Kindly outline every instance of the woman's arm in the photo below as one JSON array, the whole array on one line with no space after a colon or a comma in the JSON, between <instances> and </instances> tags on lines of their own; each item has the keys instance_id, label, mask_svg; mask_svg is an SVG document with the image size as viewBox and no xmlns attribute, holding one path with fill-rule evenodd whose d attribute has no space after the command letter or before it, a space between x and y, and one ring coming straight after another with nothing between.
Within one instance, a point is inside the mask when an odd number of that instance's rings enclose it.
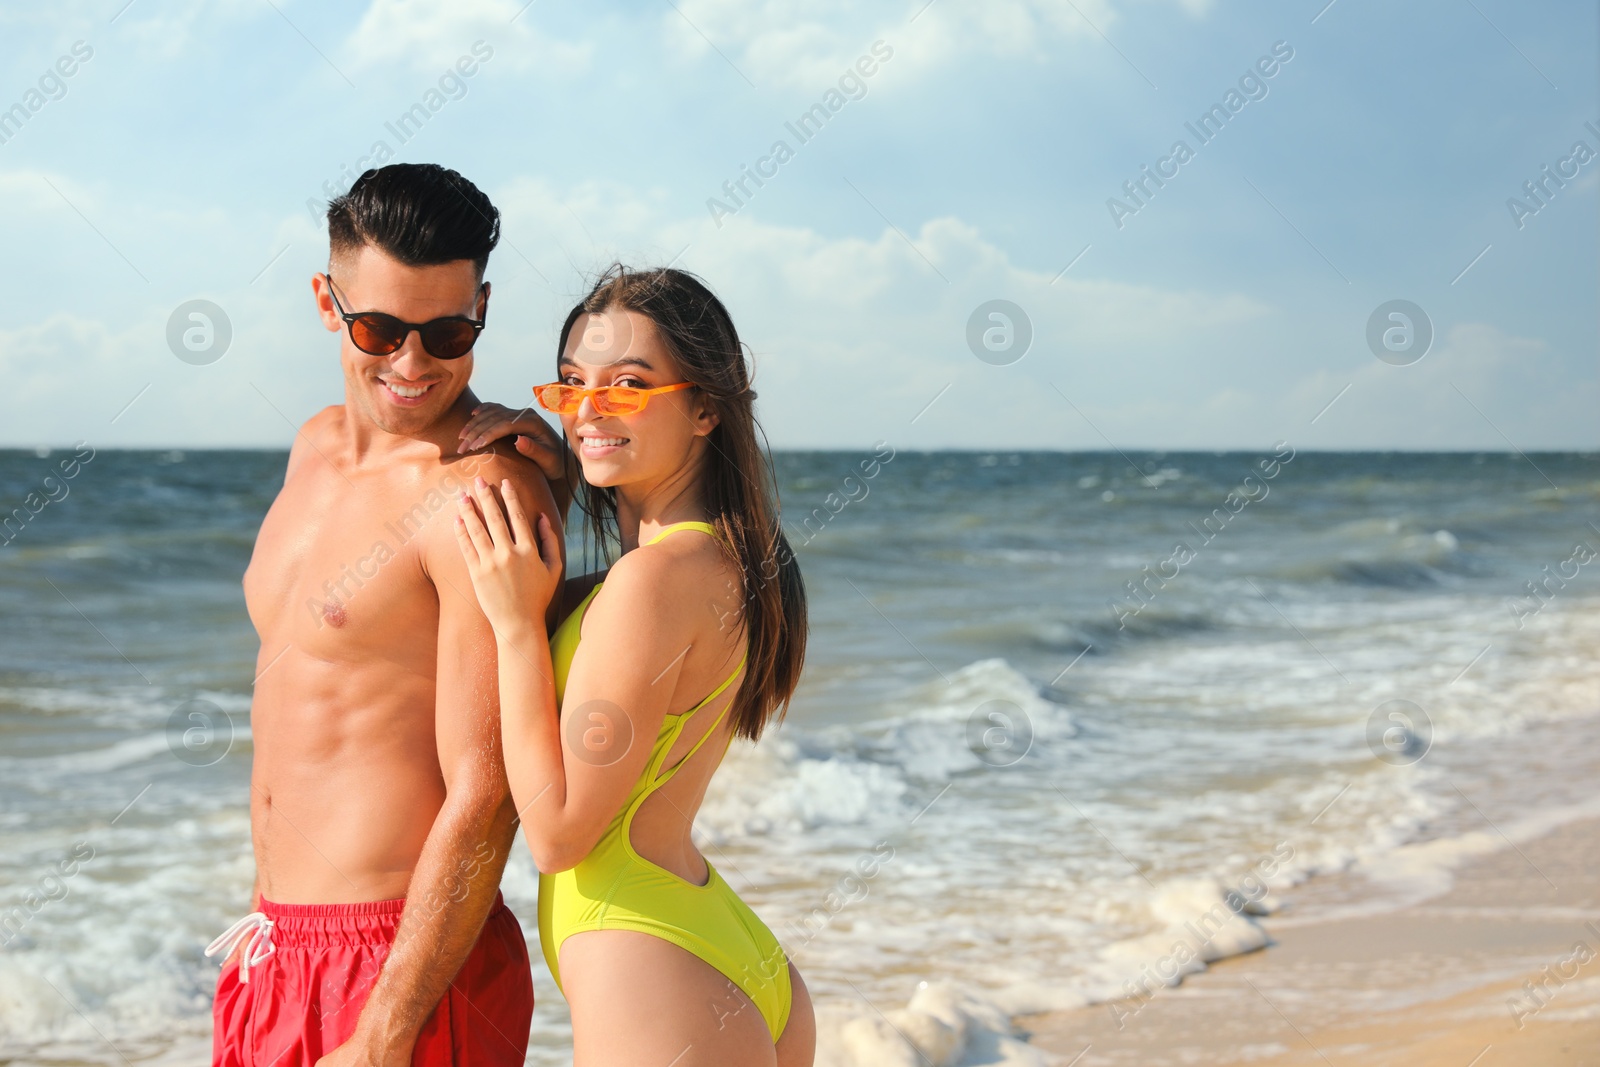
<instances>
[{"instance_id":1,"label":"woman's arm","mask_svg":"<svg viewBox=\"0 0 1600 1067\"><path fill-rule=\"evenodd\" d=\"M648 763L692 641L692 629L703 615L704 576L659 551L631 551L607 572L605 596L592 601L583 621L583 637L568 674L562 709L556 707L553 664L542 616L554 584L543 578L558 546L552 529L541 519L542 552L530 551L535 540L514 489L505 489L505 513L487 485L476 487L477 506L464 502L458 533L478 597L496 632L504 757L510 787L534 861L546 873L569 869L593 849Z\"/></svg>"}]
</instances>

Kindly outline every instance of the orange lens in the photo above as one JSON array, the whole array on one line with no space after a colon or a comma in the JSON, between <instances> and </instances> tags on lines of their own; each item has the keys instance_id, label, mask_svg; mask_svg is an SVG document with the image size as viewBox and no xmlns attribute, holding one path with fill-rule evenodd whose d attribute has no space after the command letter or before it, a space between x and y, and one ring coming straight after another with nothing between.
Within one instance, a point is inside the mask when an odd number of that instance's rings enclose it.
<instances>
[{"instance_id":1,"label":"orange lens","mask_svg":"<svg viewBox=\"0 0 1600 1067\"><path fill-rule=\"evenodd\" d=\"M568 414L576 411L581 404L582 391L576 388L556 383L533 388L536 399L543 408L557 414Z\"/></svg>"},{"instance_id":2,"label":"orange lens","mask_svg":"<svg viewBox=\"0 0 1600 1067\"><path fill-rule=\"evenodd\" d=\"M594 393L594 405L597 413L604 415L622 415L636 413L645 405L646 397L645 391L629 387L619 387L614 386L597 388Z\"/></svg>"},{"instance_id":3,"label":"orange lens","mask_svg":"<svg viewBox=\"0 0 1600 1067\"><path fill-rule=\"evenodd\" d=\"M626 415L636 413L643 409L652 394L669 392L693 387L692 383L684 382L651 389L616 386L605 386L588 389L557 383L534 387L533 391L538 403L547 410L559 414L569 414L578 411L585 396L592 397L596 413L602 415Z\"/></svg>"}]
</instances>

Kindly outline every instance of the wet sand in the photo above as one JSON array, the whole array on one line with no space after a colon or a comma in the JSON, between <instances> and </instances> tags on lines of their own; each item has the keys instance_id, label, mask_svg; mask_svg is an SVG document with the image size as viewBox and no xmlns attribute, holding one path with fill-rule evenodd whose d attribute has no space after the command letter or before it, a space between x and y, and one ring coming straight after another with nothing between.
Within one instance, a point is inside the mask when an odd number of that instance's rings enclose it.
<instances>
[{"instance_id":1,"label":"wet sand","mask_svg":"<svg viewBox=\"0 0 1600 1067\"><path fill-rule=\"evenodd\" d=\"M1447 893L1393 912L1310 921L1289 910L1262 921L1276 943L1261 951L1224 961L1140 1003L1135 1001L1021 1018L1035 1045L1078 1067L1162 1064L1269 1067L1389 1067L1600 1067L1600 819L1570 823L1534 841L1472 860L1456 871L1454 885ZM1342 876L1343 887L1302 887L1323 898L1358 891L1356 876Z\"/></svg>"}]
</instances>

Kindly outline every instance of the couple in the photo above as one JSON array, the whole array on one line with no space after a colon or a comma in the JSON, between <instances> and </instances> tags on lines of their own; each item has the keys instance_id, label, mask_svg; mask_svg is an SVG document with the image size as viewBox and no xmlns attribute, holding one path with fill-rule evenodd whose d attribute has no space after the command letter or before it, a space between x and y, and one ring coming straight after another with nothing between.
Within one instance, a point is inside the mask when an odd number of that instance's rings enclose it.
<instances>
[{"instance_id":1,"label":"couple","mask_svg":"<svg viewBox=\"0 0 1600 1067\"><path fill-rule=\"evenodd\" d=\"M776 939L695 848L689 831L710 779L734 737L753 739L787 706L803 663L806 623L802 578L779 528L771 470L759 449L744 353L724 305L690 274L613 268L565 318L554 383L534 389L538 404L559 416L570 452L541 419L477 400L467 386L491 288L482 275L499 235L499 214L484 194L452 170L400 163L367 172L329 207L330 269L312 280L323 325L340 333L345 400L311 418L295 436L283 487L264 520L243 584L261 644L252 710L253 910L207 950L226 957L214 1004L214 1063L258 1067L427 1064L522 1065L534 999L525 939L497 889L519 821L540 874L539 925L543 953L571 1008L576 1065L810 1065L816 1033L807 991ZM612 567L564 581L563 514L577 494Z\"/></svg>"}]
</instances>

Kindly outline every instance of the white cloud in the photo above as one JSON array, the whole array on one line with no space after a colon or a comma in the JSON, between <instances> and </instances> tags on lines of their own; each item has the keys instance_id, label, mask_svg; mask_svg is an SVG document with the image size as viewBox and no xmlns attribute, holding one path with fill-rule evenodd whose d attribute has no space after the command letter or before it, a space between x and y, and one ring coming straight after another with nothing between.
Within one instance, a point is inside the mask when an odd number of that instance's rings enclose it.
<instances>
[{"instance_id":1,"label":"white cloud","mask_svg":"<svg viewBox=\"0 0 1600 1067\"><path fill-rule=\"evenodd\" d=\"M1270 315L1271 308L1240 294L1175 291L1096 278L1081 266L1065 278L1019 266L976 228L954 216L929 220L908 236L916 247L892 229L834 237L804 227L772 225L743 212L717 229L702 217L684 219L665 210L666 197L609 183L585 183L563 195L543 182L523 181L493 194L507 219L507 232L560 293L529 328L551 330L586 276L616 257L637 266L665 263L688 246L679 265L702 275L724 298L755 357L763 417L774 443L823 447L866 442L897 433L902 444L979 446L999 440L1036 447L1104 446L1063 404L1047 380L1101 381L1126 375L1105 353L1129 353L1177 373L1195 347L1227 349L1234 330ZM980 362L966 346L966 323L976 305L997 297L1021 304L1036 331L1032 350L1021 363L1000 369ZM972 410L970 396L997 391L1005 395L1004 417ZM521 392L528 384L486 366L486 391ZM950 396L913 428L909 422L941 389L954 385ZM1141 424L1137 437L1183 425L1181 420ZM553 362L553 336L547 347L535 346L534 368ZM1147 394L1142 389L1127 398L1137 406Z\"/></svg>"},{"instance_id":2,"label":"white cloud","mask_svg":"<svg viewBox=\"0 0 1600 1067\"><path fill-rule=\"evenodd\" d=\"M681 54L701 61L718 50L758 87L779 86L818 92L827 87L876 40L886 41L895 51L893 68L910 76L947 66L956 56L976 54L1043 60L1062 39L1080 39L1104 48L1100 34L1116 25L1120 15L1108 0L987 0L983 4L909 1L888 17L848 0L679 0L661 16L665 38ZM1210 6L1209 0L1175 0L1191 16L1203 15Z\"/></svg>"},{"instance_id":3,"label":"white cloud","mask_svg":"<svg viewBox=\"0 0 1600 1067\"><path fill-rule=\"evenodd\" d=\"M452 0L447 4L429 0L374 0L343 46L356 70L373 70L399 65L430 74L442 73L481 41L493 51L493 63L498 67L537 71L546 76L567 76L587 69L592 50L590 44L561 41L537 30L531 13L522 13L527 0Z\"/></svg>"},{"instance_id":4,"label":"white cloud","mask_svg":"<svg viewBox=\"0 0 1600 1067\"><path fill-rule=\"evenodd\" d=\"M1482 321L1454 324L1421 362L1401 368L1373 359L1362 361L1351 374L1320 372L1301 381L1287 397L1292 410L1315 413L1349 383L1350 389L1307 434L1308 440L1382 448L1536 448L1593 446L1576 432L1600 409L1600 389L1593 380L1568 382L1550 389L1557 354L1541 339L1515 336Z\"/></svg>"},{"instance_id":5,"label":"white cloud","mask_svg":"<svg viewBox=\"0 0 1600 1067\"><path fill-rule=\"evenodd\" d=\"M8 211L21 216L66 208L61 199L46 182L44 171L28 169L0 170L0 202L6 203ZM49 176L59 187L68 184L62 176Z\"/></svg>"}]
</instances>

